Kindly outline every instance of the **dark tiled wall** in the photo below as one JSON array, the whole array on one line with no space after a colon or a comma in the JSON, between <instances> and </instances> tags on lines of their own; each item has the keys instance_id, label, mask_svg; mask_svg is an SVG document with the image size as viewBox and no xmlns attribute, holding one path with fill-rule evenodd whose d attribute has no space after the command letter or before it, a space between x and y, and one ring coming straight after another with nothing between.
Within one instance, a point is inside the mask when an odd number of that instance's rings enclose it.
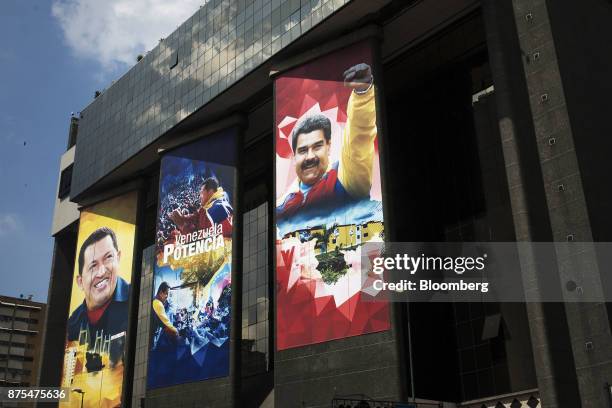
<instances>
[{"instance_id":1,"label":"dark tiled wall","mask_svg":"<svg viewBox=\"0 0 612 408\"><path fill-rule=\"evenodd\" d=\"M541 78L543 92L547 92L550 98L564 96L568 110L571 131L573 135L580 175L573 174L551 187L557 188L560 183L565 185L567 193L560 196L554 204L558 207L578 199L574 193L583 187L594 240L604 242L612 240L612 219L609 215L612 204L612 191L607 187L607 183L602 183L601 176L612 172L612 163L609 159L612 148L612 139L604 136L612 134L612 122L609 117L610 108L609 97L612 90L612 59L609 53L599 52L609 44L612 33L612 27L608 24L612 16L612 3L608 1L586 0L580 4L546 1L562 83L562 88L549 80L550 75ZM566 129L562 129L555 135L559 146L556 151L550 153L552 157L566 152L569 148L562 144L568 139ZM544 59L550 55L550 44L537 48L540 53L540 59ZM539 65L541 72L544 64Z\"/></svg>"},{"instance_id":2,"label":"dark tiled wall","mask_svg":"<svg viewBox=\"0 0 612 408\"><path fill-rule=\"evenodd\" d=\"M396 401L400 399L400 381L398 375L400 362L395 338L397 334L392 330L383 332L373 333L285 350L276 353L275 368L275 405L279 407L298 407L325 408L330 407L333 398L343 396L360 394L376 400L389 400Z\"/></svg>"},{"instance_id":3,"label":"dark tiled wall","mask_svg":"<svg viewBox=\"0 0 612 408\"><path fill-rule=\"evenodd\" d=\"M241 339L242 361L242 375L247 376L267 372L269 365L269 337L270 333L269 322L269 283L268 279L269 269L268 239L269 235L268 226L268 201L248 211L243 216L243 253L242 312L242 335Z\"/></svg>"},{"instance_id":4,"label":"dark tiled wall","mask_svg":"<svg viewBox=\"0 0 612 408\"><path fill-rule=\"evenodd\" d=\"M203 0L204 5L174 32L162 41L128 72L105 91L82 111L71 195L77 195L167 131L332 13L351 0Z\"/></svg>"},{"instance_id":5,"label":"dark tiled wall","mask_svg":"<svg viewBox=\"0 0 612 408\"><path fill-rule=\"evenodd\" d=\"M140 290L138 304L138 319L136 337L136 346L134 362L134 373L132 383L133 388L132 395L132 407L138 407L141 399L145 397L146 392L147 369L150 335L150 312L152 308L151 303L151 298L153 291L153 273L155 254L155 246L151 245L143 250L142 258Z\"/></svg>"},{"instance_id":6,"label":"dark tiled wall","mask_svg":"<svg viewBox=\"0 0 612 408\"><path fill-rule=\"evenodd\" d=\"M70 298L69 294L72 288L73 270L76 252L78 222L72 225L55 237L49 289L47 303L47 310L40 365L39 380L38 385L42 386L55 387L60 386L62 371L57 367L62 367L63 363L66 331L66 324L68 317Z\"/></svg>"}]
</instances>

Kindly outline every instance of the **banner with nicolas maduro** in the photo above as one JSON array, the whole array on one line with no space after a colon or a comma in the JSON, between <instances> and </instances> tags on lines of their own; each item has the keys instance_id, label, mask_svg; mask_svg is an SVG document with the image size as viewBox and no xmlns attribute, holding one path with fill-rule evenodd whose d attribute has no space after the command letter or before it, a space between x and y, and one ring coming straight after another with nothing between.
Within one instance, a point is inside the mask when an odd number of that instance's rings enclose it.
<instances>
[{"instance_id":1,"label":"banner with nicolas maduro","mask_svg":"<svg viewBox=\"0 0 612 408\"><path fill-rule=\"evenodd\" d=\"M77 253L74 269L74 279L70 303L63 367L62 386L80 390L82 400L74 395L69 401L59 404L64 407L119 407L121 403L124 368L126 357L127 333L137 211L137 192L132 192L91 206L81 211L77 244Z\"/></svg>"},{"instance_id":2,"label":"banner with nicolas maduro","mask_svg":"<svg viewBox=\"0 0 612 408\"><path fill-rule=\"evenodd\" d=\"M235 161L236 131L226 130L165 153L161 161L155 261L151 307L151 333L147 381L150 389L229 375L229 346L231 307L231 279L235 178Z\"/></svg>"},{"instance_id":3,"label":"banner with nicolas maduro","mask_svg":"<svg viewBox=\"0 0 612 408\"><path fill-rule=\"evenodd\" d=\"M367 297L376 296L361 278L361 246L367 242L384 241L384 226L378 145L376 106L376 86L372 69L373 52L369 43L360 43L337 51L283 73L275 81L276 224L277 350L384 330L390 328L388 304L383 301L363 301Z\"/></svg>"}]
</instances>

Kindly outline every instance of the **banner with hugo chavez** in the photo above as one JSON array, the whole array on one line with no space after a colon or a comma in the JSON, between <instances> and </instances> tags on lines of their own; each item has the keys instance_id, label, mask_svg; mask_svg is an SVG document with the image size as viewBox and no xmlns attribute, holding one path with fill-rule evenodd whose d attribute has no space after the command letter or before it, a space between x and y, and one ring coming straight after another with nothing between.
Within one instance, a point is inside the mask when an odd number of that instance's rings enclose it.
<instances>
[{"instance_id":1,"label":"banner with hugo chavez","mask_svg":"<svg viewBox=\"0 0 612 408\"><path fill-rule=\"evenodd\" d=\"M151 334L148 364L147 386L151 389L229 375L230 351L231 283L233 224L236 177L235 156L238 130L228 129L165 153L161 160L155 260L151 306Z\"/></svg>"},{"instance_id":2,"label":"banner with hugo chavez","mask_svg":"<svg viewBox=\"0 0 612 408\"><path fill-rule=\"evenodd\" d=\"M126 355L129 308L135 239L138 193L132 192L96 204L81 211L73 283L70 303L61 386L81 390L83 401L74 394L69 402L59 404L64 407L119 407L121 402Z\"/></svg>"},{"instance_id":3,"label":"banner with hugo chavez","mask_svg":"<svg viewBox=\"0 0 612 408\"><path fill-rule=\"evenodd\" d=\"M383 242L384 226L378 144L375 86L373 68L373 51L369 41L344 48L280 74L275 81L275 105L276 273L277 346L279 350L390 329L388 302L382 301L363 301L375 297L368 282L361 282L361 247L367 242Z\"/></svg>"}]
</instances>

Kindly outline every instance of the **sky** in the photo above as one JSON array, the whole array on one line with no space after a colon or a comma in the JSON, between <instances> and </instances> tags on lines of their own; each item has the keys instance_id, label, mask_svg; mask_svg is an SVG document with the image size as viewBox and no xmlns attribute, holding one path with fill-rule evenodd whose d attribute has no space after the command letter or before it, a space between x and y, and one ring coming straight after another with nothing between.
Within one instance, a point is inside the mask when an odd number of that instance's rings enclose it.
<instances>
[{"instance_id":1,"label":"sky","mask_svg":"<svg viewBox=\"0 0 612 408\"><path fill-rule=\"evenodd\" d=\"M0 20L0 274L3 284L0 294L10 296L33 295L33 300L45 302L47 298L53 246L51 227L58 177L60 156L65 152L71 113L80 111L92 101L95 91L107 87L135 64L136 56L153 48L159 39L168 35L197 10L203 1L181 0L25 0L3 0Z\"/></svg>"}]
</instances>

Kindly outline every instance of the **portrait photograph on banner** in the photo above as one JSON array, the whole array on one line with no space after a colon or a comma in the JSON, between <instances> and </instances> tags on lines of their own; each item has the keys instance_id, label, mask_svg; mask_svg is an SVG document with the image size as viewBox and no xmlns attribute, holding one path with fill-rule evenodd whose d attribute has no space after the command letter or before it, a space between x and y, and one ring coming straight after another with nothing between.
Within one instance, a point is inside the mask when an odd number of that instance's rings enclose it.
<instances>
[{"instance_id":1,"label":"portrait photograph on banner","mask_svg":"<svg viewBox=\"0 0 612 408\"><path fill-rule=\"evenodd\" d=\"M164 153L161 162L153 287L151 299L151 334L147 378L148 388L156 388L229 375L232 253L235 182L235 162L236 132L228 130Z\"/></svg>"},{"instance_id":2,"label":"portrait photograph on banner","mask_svg":"<svg viewBox=\"0 0 612 408\"><path fill-rule=\"evenodd\" d=\"M68 319L61 386L81 390L84 402L73 395L69 402L60 403L61 407L119 407L121 403L128 340L127 335L137 211L137 192L132 192L94 205L81 211L73 282Z\"/></svg>"},{"instance_id":3,"label":"portrait photograph on banner","mask_svg":"<svg viewBox=\"0 0 612 408\"><path fill-rule=\"evenodd\" d=\"M387 330L390 326L388 304L383 301L371 301L374 296L362 283L361 268L361 247L368 242L383 242L385 237L376 108L376 84L374 79L372 49L369 43L360 43L336 51L280 74L275 80L276 274L277 346L279 350L374 332Z\"/></svg>"}]
</instances>

